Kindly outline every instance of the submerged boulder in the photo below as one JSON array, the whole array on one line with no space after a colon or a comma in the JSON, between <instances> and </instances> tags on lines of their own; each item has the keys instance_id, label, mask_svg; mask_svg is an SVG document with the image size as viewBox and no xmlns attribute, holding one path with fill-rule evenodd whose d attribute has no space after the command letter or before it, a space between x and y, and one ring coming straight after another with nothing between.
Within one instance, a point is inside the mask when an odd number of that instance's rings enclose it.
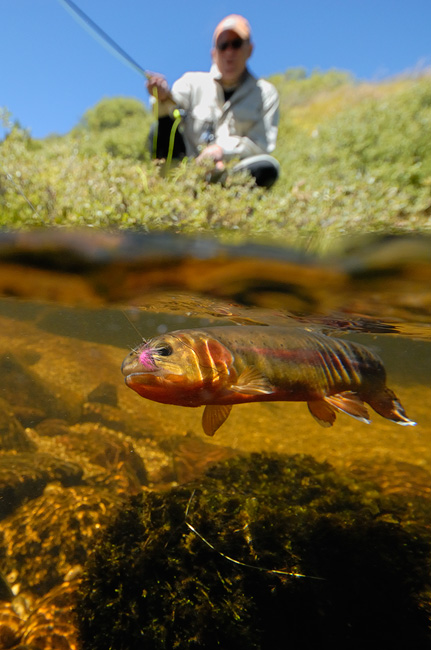
<instances>
[{"instance_id":1,"label":"submerged boulder","mask_svg":"<svg viewBox=\"0 0 431 650\"><path fill-rule=\"evenodd\" d=\"M430 532L419 522L412 522L409 506L413 499L391 498L380 492L375 484L361 482L307 456L285 457L253 454L248 457L233 458L211 467L203 478L165 493L149 492L133 498L107 530L102 541L90 559L79 596L77 610L83 647L87 650L150 650L166 648L209 650L234 647L239 650L319 647L325 640L334 648L391 647L428 648L430 642L428 581L430 576ZM420 511L429 521L430 505L422 499Z\"/></svg>"}]
</instances>

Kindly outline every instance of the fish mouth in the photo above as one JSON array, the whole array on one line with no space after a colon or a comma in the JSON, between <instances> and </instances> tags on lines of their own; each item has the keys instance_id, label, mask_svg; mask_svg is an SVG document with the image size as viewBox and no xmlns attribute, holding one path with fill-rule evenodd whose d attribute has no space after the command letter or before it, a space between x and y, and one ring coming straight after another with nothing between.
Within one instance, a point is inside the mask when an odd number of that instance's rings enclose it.
<instances>
[{"instance_id":1,"label":"fish mouth","mask_svg":"<svg viewBox=\"0 0 431 650\"><path fill-rule=\"evenodd\" d=\"M158 372L142 371L144 372L132 372L125 375L125 384L129 387L133 388L140 385L144 386L148 386L152 385L155 386L159 384L160 380L160 373Z\"/></svg>"},{"instance_id":2,"label":"fish mouth","mask_svg":"<svg viewBox=\"0 0 431 650\"><path fill-rule=\"evenodd\" d=\"M136 364L133 365L129 363L127 364L123 363L121 369L122 373L125 377L125 381L135 379L140 377L157 376L161 375L163 371L159 368L154 367L154 369L136 368Z\"/></svg>"}]
</instances>

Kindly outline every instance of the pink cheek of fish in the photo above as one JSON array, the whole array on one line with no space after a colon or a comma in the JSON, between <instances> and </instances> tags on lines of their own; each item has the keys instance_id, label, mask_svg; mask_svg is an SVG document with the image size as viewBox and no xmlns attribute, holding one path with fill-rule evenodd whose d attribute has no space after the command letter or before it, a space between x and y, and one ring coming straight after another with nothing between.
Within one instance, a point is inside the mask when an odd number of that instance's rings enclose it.
<instances>
[{"instance_id":1,"label":"pink cheek of fish","mask_svg":"<svg viewBox=\"0 0 431 650\"><path fill-rule=\"evenodd\" d=\"M142 366L146 369L150 370L154 369L154 363L152 359L151 354L149 349L143 349L140 355L139 356L139 361Z\"/></svg>"}]
</instances>

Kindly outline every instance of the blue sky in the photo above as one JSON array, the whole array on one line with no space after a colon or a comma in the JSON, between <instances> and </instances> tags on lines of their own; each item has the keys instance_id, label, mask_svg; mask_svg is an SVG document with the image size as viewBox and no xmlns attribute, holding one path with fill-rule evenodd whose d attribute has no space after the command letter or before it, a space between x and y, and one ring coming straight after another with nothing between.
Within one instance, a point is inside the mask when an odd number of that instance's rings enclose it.
<instances>
[{"instance_id":1,"label":"blue sky","mask_svg":"<svg viewBox=\"0 0 431 650\"><path fill-rule=\"evenodd\" d=\"M209 68L212 32L219 20L229 13L241 13L250 20L256 49L250 61L250 67L255 74L264 77L297 66L324 71L333 68L350 71L359 79L378 80L426 64L431 66L431 0L247 0L210 2L205 0L157 0L153 2L138 0L75 0L76 4L87 14L144 68L164 73L171 83L187 70L205 70ZM0 58L2 65L0 80L0 107L6 107L19 122L37 138L53 133L65 133L78 123L84 112L104 97L131 96L147 101L143 78L110 54L79 25L57 0L0 0L1 35L0 40Z\"/></svg>"}]
</instances>

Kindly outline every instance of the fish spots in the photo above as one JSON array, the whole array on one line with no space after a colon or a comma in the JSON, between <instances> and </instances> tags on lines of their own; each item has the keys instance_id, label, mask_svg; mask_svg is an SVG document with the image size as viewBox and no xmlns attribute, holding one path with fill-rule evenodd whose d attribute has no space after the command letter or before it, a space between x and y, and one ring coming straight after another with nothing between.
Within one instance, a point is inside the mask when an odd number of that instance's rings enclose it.
<instances>
[{"instance_id":1,"label":"fish spots","mask_svg":"<svg viewBox=\"0 0 431 650\"><path fill-rule=\"evenodd\" d=\"M413 425L395 395L386 385L386 374L382 361L364 346L316 332L293 328L250 326L224 326L197 330L179 330L149 340L132 352L123 362L122 369L128 386L144 397L163 403L194 407L205 406L203 425L205 433L212 436L228 416L232 405L249 402L274 401L306 401L313 416L322 426L330 426L334 423L337 411L341 411L363 422L370 422L365 402L386 419L404 425Z\"/></svg>"}]
</instances>

